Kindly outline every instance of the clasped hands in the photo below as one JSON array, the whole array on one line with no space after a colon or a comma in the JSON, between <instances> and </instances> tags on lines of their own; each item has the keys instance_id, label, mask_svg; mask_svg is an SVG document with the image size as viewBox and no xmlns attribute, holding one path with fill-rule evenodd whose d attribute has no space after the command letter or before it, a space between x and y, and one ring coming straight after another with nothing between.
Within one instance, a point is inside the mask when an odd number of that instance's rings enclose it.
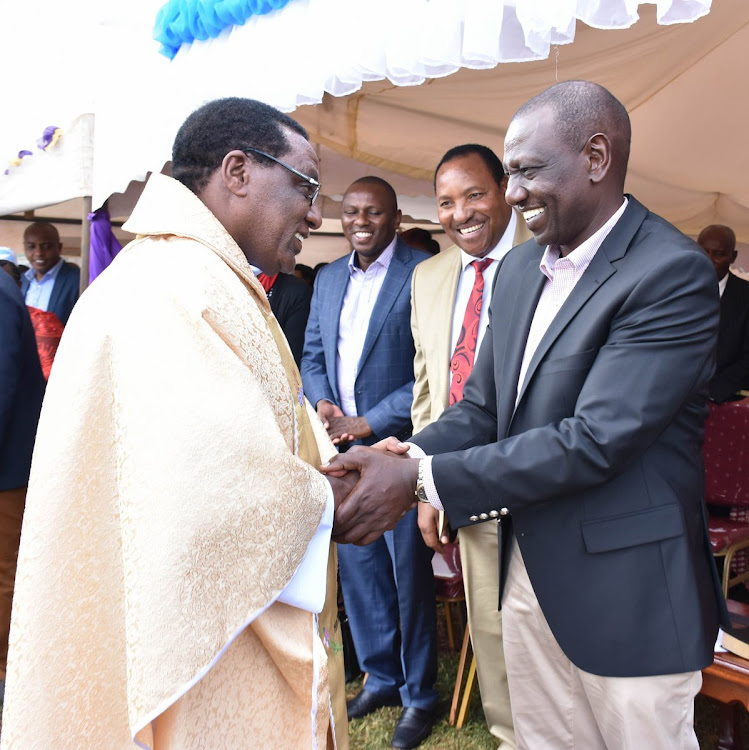
<instances>
[{"instance_id":1,"label":"clasped hands","mask_svg":"<svg viewBox=\"0 0 749 750\"><path fill-rule=\"evenodd\" d=\"M407 512L417 504L414 492L417 480L418 461L407 456L409 447L392 436L370 447L354 446L343 454L339 454L320 469L328 478L334 491L335 509L333 540L339 543L368 544L376 540L386 531L394 528ZM427 545L440 552L447 539L447 535L438 536L438 511L428 504L419 503L419 527Z\"/></svg>"}]
</instances>

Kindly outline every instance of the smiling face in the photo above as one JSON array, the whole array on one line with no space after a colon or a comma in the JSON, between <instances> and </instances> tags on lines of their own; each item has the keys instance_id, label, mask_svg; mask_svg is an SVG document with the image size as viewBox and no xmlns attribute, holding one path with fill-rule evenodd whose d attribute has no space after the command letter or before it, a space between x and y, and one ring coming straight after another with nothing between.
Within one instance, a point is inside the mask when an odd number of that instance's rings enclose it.
<instances>
[{"instance_id":1,"label":"smiling face","mask_svg":"<svg viewBox=\"0 0 749 750\"><path fill-rule=\"evenodd\" d=\"M401 220L401 213L397 208L393 197L384 186L375 182L356 182L347 190L342 202L342 224L343 232L350 244L357 254L359 266L364 270L375 261L392 241Z\"/></svg>"},{"instance_id":2,"label":"smiling face","mask_svg":"<svg viewBox=\"0 0 749 750\"><path fill-rule=\"evenodd\" d=\"M244 164L249 186L233 216L231 234L250 262L270 276L279 272L292 273L304 239L321 224L321 216L317 205L311 207L309 200L312 189L308 183L282 166L269 160L264 165L247 156ZM285 133L290 149L279 158L291 166L313 179L319 179L317 156L311 144L300 134L286 129Z\"/></svg>"},{"instance_id":3,"label":"smiling face","mask_svg":"<svg viewBox=\"0 0 749 750\"><path fill-rule=\"evenodd\" d=\"M471 153L448 160L438 170L435 182L439 221L449 238L465 252L477 258L484 257L498 244L510 220L511 210L505 199L506 179L499 186L484 160L476 153Z\"/></svg>"},{"instance_id":4,"label":"smiling face","mask_svg":"<svg viewBox=\"0 0 749 750\"><path fill-rule=\"evenodd\" d=\"M601 157L590 138L580 150L560 136L555 127L555 115L548 106L525 115L519 115L510 123L505 141L504 165L509 178L505 196L508 203L519 210L539 245L559 245L566 256L605 223L610 206L611 192L595 189L605 175L607 164Z\"/></svg>"},{"instance_id":5,"label":"smiling face","mask_svg":"<svg viewBox=\"0 0 749 750\"><path fill-rule=\"evenodd\" d=\"M40 224L33 224L26 229L24 236L24 250L30 266L35 271L37 280L41 280L43 276L57 264L61 257L62 247L57 230L52 225Z\"/></svg>"}]
</instances>

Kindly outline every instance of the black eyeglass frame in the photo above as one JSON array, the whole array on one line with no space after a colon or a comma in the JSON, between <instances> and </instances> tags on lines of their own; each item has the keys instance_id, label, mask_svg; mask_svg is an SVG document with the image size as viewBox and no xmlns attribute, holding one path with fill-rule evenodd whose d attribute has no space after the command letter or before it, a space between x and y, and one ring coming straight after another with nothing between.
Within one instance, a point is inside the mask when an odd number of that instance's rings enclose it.
<instances>
[{"instance_id":1,"label":"black eyeglass frame","mask_svg":"<svg viewBox=\"0 0 749 750\"><path fill-rule=\"evenodd\" d=\"M297 176L301 178L314 188L314 191L308 199L312 208L319 194L321 187L321 183L317 180L305 174L281 160L270 154L255 148L249 147L242 149L243 153L252 152L265 157L275 162Z\"/></svg>"}]
</instances>

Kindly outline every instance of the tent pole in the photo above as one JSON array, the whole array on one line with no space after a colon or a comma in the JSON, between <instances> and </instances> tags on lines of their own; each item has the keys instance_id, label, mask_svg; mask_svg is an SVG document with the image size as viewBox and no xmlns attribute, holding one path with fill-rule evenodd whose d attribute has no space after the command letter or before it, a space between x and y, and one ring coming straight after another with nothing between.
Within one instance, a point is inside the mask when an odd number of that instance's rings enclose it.
<instances>
[{"instance_id":1,"label":"tent pole","mask_svg":"<svg viewBox=\"0 0 749 750\"><path fill-rule=\"evenodd\" d=\"M80 294L87 288L89 280L89 264L90 242L90 223L88 220L88 215L92 209L92 196L83 196L83 202L81 224L81 247L80 252L81 262L80 285Z\"/></svg>"}]
</instances>

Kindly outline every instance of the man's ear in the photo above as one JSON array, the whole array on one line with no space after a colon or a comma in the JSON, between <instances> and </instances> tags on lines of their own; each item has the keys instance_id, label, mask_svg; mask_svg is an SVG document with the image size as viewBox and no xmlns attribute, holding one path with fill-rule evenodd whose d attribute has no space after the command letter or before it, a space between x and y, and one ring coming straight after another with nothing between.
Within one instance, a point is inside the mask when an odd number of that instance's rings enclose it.
<instances>
[{"instance_id":1,"label":"man's ear","mask_svg":"<svg viewBox=\"0 0 749 750\"><path fill-rule=\"evenodd\" d=\"M225 155L220 168L221 179L227 190L234 195L244 197L247 193L249 187L250 177L250 164L246 155L241 150L234 150Z\"/></svg>"},{"instance_id":2,"label":"man's ear","mask_svg":"<svg viewBox=\"0 0 749 750\"><path fill-rule=\"evenodd\" d=\"M611 143L608 137L602 133L597 133L589 138L584 148L586 157L588 164L588 171L592 183L599 183L604 179L610 168L612 156Z\"/></svg>"}]
</instances>

